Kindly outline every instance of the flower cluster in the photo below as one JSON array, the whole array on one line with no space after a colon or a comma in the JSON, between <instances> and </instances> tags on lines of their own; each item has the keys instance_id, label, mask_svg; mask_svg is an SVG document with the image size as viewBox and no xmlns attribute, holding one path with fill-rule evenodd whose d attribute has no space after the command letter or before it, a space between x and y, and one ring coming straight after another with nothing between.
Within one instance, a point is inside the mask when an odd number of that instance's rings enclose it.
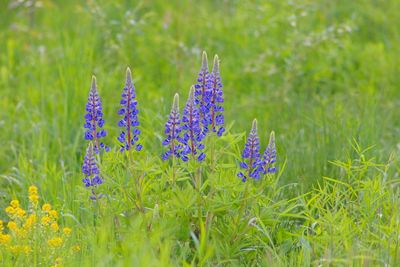
<instances>
[{"instance_id":1,"label":"flower cluster","mask_svg":"<svg viewBox=\"0 0 400 267\"><path fill-rule=\"evenodd\" d=\"M249 177L258 179L260 177L259 170L258 165L259 167L260 155L260 143L257 131L257 121L255 118L253 121L251 130L246 142L245 147L242 154L243 161L240 163L240 167L246 171L242 172L239 172L238 177L242 178L242 181L245 182Z\"/></svg>"},{"instance_id":2,"label":"flower cluster","mask_svg":"<svg viewBox=\"0 0 400 267\"><path fill-rule=\"evenodd\" d=\"M181 141L180 134L182 130L179 109L179 95L175 94L172 107L168 120L165 125L165 132L164 132L167 136L162 145L170 148L163 154L162 159L167 160L170 156L179 158L182 147L183 146L179 143L180 139Z\"/></svg>"},{"instance_id":3,"label":"flower cluster","mask_svg":"<svg viewBox=\"0 0 400 267\"><path fill-rule=\"evenodd\" d=\"M108 135L103 128L104 124L102 104L99 95L96 82L96 78L93 76L87 104L86 103L85 125L84 123L85 133L85 139L90 141L86 151L86 155L83 162L82 171L85 175L83 182L86 187L90 187L92 194L91 199L98 199L102 195L97 194L95 188L103 183L96 160L95 153L98 154L101 148L108 152L111 149L100 140ZM123 89L122 98L120 102L121 107L118 111L118 113L122 118L117 125L123 129L120 133L117 139L121 144L120 149L121 152L130 150L134 147L138 151L142 150L142 145L138 143L140 133L139 127L138 113L135 88L132 81L131 69L127 68L125 86Z\"/></svg>"},{"instance_id":4,"label":"flower cluster","mask_svg":"<svg viewBox=\"0 0 400 267\"><path fill-rule=\"evenodd\" d=\"M121 144L120 151L130 150L133 146L138 151L142 150L142 145L138 143L140 132L138 128L139 124L138 116L139 110L137 109L137 105L135 88L133 83L130 69L128 68L126 72L126 83L123 89L122 98L120 102L122 107L119 109L118 113L122 118L117 125L123 129L117 139Z\"/></svg>"},{"instance_id":5,"label":"flower cluster","mask_svg":"<svg viewBox=\"0 0 400 267\"><path fill-rule=\"evenodd\" d=\"M51 205L46 203L40 208L39 203L38 190L36 186L29 186L29 197L30 209L24 210L21 206L19 201L15 199L11 201L9 206L4 210L9 218L8 222L4 228L4 222L0 220L0 246L1 250L9 251L13 256L17 256L21 254L30 255L37 253L41 255L41 259L49 262L53 262L62 255L68 256L72 252L76 251L77 246L72 246L69 242L69 238L72 233L72 229L67 227L60 227L58 223L58 214L56 210L52 209Z\"/></svg>"},{"instance_id":6,"label":"flower cluster","mask_svg":"<svg viewBox=\"0 0 400 267\"><path fill-rule=\"evenodd\" d=\"M190 90L189 96L185 107L183 112L182 119L182 129L183 135L180 141L183 146L181 154L181 159L184 161L188 161L189 157L188 156L189 154L201 161L206 157L205 153L200 151L204 149L204 145L201 141L204 139L205 135L201 128L200 121L200 116L198 106L195 105L194 86L192 86Z\"/></svg>"},{"instance_id":7,"label":"flower cluster","mask_svg":"<svg viewBox=\"0 0 400 267\"><path fill-rule=\"evenodd\" d=\"M261 166L263 174L271 173L275 173L276 172L276 168L274 165L276 161L276 151L275 138L275 134L273 130L270 135L269 142L265 151L263 155Z\"/></svg>"},{"instance_id":8,"label":"flower cluster","mask_svg":"<svg viewBox=\"0 0 400 267\"><path fill-rule=\"evenodd\" d=\"M198 75L197 82L195 85L195 104L199 107L200 117L203 132L206 133L209 131L208 126L211 122L208 115L210 110L210 100L211 98L209 86L209 75L208 62L207 55L205 51L203 51L202 58L202 62L200 70Z\"/></svg>"},{"instance_id":9,"label":"flower cluster","mask_svg":"<svg viewBox=\"0 0 400 267\"><path fill-rule=\"evenodd\" d=\"M163 143L164 146L170 146L169 150L162 155L163 160L167 159L172 155L185 161L189 160L188 154L193 155L197 160L202 161L206 156L204 152L197 152L204 149L204 145L202 141L210 131L216 132L219 137L225 132L224 123L224 117L223 113L224 109L222 105L224 101L222 87L222 83L219 68L219 59L217 55L214 58L213 68L211 73L209 72L207 54L203 51L202 58L202 62L200 70L198 74L197 83L191 88L191 92L182 115L182 128L179 127L179 113L176 108L172 110L167 123L165 133L167 136ZM171 137L171 128L174 124L179 131L178 135ZM178 141L183 145L180 147L175 146L175 141ZM183 131L182 137L178 136L181 130Z\"/></svg>"},{"instance_id":10,"label":"flower cluster","mask_svg":"<svg viewBox=\"0 0 400 267\"><path fill-rule=\"evenodd\" d=\"M245 170L238 173L238 177L244 182L250 177L251 178L259 179L261 176L261 174L274 173L277 171L274 165L276 159L275 133L271 131L269 142L265 151L261 158L260 151L260 143L257 131L257 121L255 118L253 121L252 128L246 142L245 147L242 154L242 162L240 162L240 167Z\"/></svg>"},{"instance_id":11,"label":"flower cluster","mask_svg":"<svg viewBox=\"0 0 400 267\"><path fill-rule=\"evenodd\" d=\"M84 158L84 162L82 166L82 171L85 176L85 177L82 181L88 189L90 186L92 194L90 198L93 200L95 200L102 196L97 195L95 190L97 186L102 184L103 182L100 176L100 171L96 162L95 156L94 153L93 144L90 142L87 148L85 157Z\"/></svg>"},{"instance_id":12,"label":"flower cluster","mask_svg":"<svg viewBox=\"0 0 400 267\"><path fill-rule=\"evenodd\" d=\"M39 198L38 194L38 190L36 186L30 186L28 190L29 196L29 200L33 207L36 208L38 204Z\"/></svg>"},{"instance_id":13,"label":"flower cluster","mask_svg":"<svg viewBox=\"0 0 400 267\"><path fill-rule=\"evenodd\" d=\"M103 118L102 103L98 92L95 75L93 76L87 104L86 103L86 108L85 121L84 128L86 129L85 134L85 139L89 140L94 142L94 149L96 153L99 153L100 148L104 149L109 152L109 147L104 145L104 143L100 140L107 135L106 131L103 128L105 122Z\"/></svg>"},{"instance_id":14,"label":"flower cluster","mask_svg":"<svg viewBox=\"0 0 400 267\"><path fill-rule=\"evenodd\" d=\"M161 159L166 160L173 156L187 162L191 158L202 161L207 157L204 151L204 139L209 132L214 132L221 137L225 131L224 106L223 87L220 72L220 64L219 57L215 55L211 72L209 72L207 54L203 51L201 67L197 79L197 83L191 87L190 93L181 117L179 110L179 97L177 93L174 97L174 101L164 131L166 137L163 141L162 145L168 148L163 154ZM104 124L101 101L98 92L95 77L92 77L92 84L86 108L85 138L90 141L81 171L85 174L83 181L86 187L91 188L92 195L91 199L98 199L101 195L97 194L95 189L103 183L94 153L99 153L99 148L110 149L99 140L107 135L103 128ZM121 96L120 107L117 114L122 117L117 124L122 130L117 139L121 143L119 151L141 150L142 146L139 142L140 131L135 87L133 83L131 71L127 67L125 85ZM253 120L253 125L242 155L243 159L239 166L244 170L237 175L245 182L249 177L259 179L262 174L272 173L276 172L275 164L276 160L276 153L274 133L271 134L269 143L262 157L260 155L260 144L257 132L257 121Z\"/></svg>"},{"instance_id":15,"label":"flower cluster","mask_svg":"<svg viewBox=\"0 0 400 267\"><path fill-rule=\"evenodd\" d=\"M216 54L214 58L212 73L209 73L208 66L207 56L205 52L203 52L201 69L198 75L197 83L195 86L196 90L195 92L196 104L199 108L200 116L203 131L206 135L210 130L217 133L218 136L222 136L225 130L224 126L224 120L222 103L224 102L222 87L222 83L219 68L219 59Z\"/></svg>"},{"instance_id":16,"label":"flower cluster","mask_svg":"<svg viewBox=\"0 0 400 267\"><path fill-rule=\"evenodd\" d=\"M217 133L218 136L222 136L225 130L224 126L224 116L222 112L224 111L222 104L224 101L222 87L222 83L220 75L219 66L219 59L217 55L214 58L214 62L212 71L209 78L209 83L210 83L209 87L211 92L209 95L211 96L210 103L210 112L209 116L211 121L211 127L212 131Z\"/></svg>"}]
</instances>

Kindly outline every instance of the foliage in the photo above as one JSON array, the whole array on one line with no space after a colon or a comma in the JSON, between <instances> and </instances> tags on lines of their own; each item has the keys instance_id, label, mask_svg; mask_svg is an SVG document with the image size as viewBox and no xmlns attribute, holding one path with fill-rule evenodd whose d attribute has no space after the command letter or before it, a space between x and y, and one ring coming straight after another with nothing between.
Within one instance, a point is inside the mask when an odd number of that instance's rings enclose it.
<instances>
[{"instance_id":1,"label":"foliage","mask_svg":"<svg viewBox=\"0 0 400 267\"><path fill-rule=\"evenodd\" d=\"M68 227L61 228L58 223L59 216L57 211L53 209L49 203L44 204L40 208L39 201L38 190L36 186L29 186L29 207L28 212L21 207L19 201L15 199L11 201L9 205L5 210L9 218L6 229L0 219L0 248L2 249L1 258L4 265L12 264L17 265L47 265L57 266L61 265L65 257L69 257L75 252L79 251L80 247L69 242L70 237L72 233L72 229Z\"/></svg>"},{"instance_id":2,"label":"foliage","mask_svg":"<svg viewBox=\"0 0 400 267\"><path fill-rule=\"evenodd\" d=\"M44 203L52 203L59 215L58 225L69 225L73 231L68 241L68 249L60 251L63 265L72 266L217 266L399 266L399 184L398 137L400 132L399 101L400 72L398 14L400 4L397 0L269 1L96 1L10 0L0 2L0 172L0 218L3 223L0 265L58 265L45 236L29 239L40 244L46 255L39 254L39 250L14 254L4 247L9 235L13 245L25 246L28 241L19 243L6 225L12 220L5 211L11 200L20 199L22 208L26 188L33 183L39 187ZM225 133L220 137L210 136L204 139L206 157L200 162L163 161L164 127L174 94L186 97L188 88L196 82L203 50L220 56L220 73L223 83ZM102 183L97 189L103 197L96 201L89 200L92 192L83 186L81 169L87 145L84 141L85 108L92 74L97 76L97 89L102 101L102 118L108 134L100 136L111 152L101 154L100 166ZM267 133L276 132L276 173L268 173L258 180L250 179L244 184L237 176L250 123L256 117L258 121L258 131L262 152L268 144ZM120 153L117 148L120 92L124 86L124 72L129 65L132 69L136 98L139 103L141 153L133 150ZM81 250L69 257L65 253L76 244ZM46 216L38 207L39 216ZM25 219L31 214L28 207Z\"/></svg>"}]
</instances>

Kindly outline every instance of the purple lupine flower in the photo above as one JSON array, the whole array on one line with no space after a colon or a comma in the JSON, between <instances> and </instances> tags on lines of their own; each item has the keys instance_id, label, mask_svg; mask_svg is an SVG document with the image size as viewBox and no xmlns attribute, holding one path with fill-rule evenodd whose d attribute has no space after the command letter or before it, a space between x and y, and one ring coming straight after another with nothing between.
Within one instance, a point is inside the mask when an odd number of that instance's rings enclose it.
<instances>
[{"instance_id":1,"label":"purple lupine flower","mask_svg":"<svg viewBox=\"0 0 400 267\"><path fill-rule=\"evenodd\" d=\"M109 147L104 145L104 143L99 141L107 135L106 131L103 129L104 123L102 108L102 103L100 98L98 92L96 81L96 77L92 76L91 88L89 94L88 101L86 105L86 109L85 120L84 128L88 130L85 131L85 139L88 140L93 141L94 145L94 149L95 153L99 153L100 148L106 149L104 150L109 152Z\"/></svg>"},{"instance_id":2,"label":"purple lupine flower","mask_svg":"<svg viewBox=\"0 0 400 267\"><path fill-rule=\"evenodd\" d=\"M179 109L179 95L175 94L171 111L167 122L165 125L165 133L167 136L162 145L170 148L163 154L162 159L167 160L170 156L180 158L180 151L182 147L178 142L181 138L180 139L180 134L182 130Z\"/></svg>"},{"instance_id":3,"label":"purple lupine flower","mask_svg":"<svg viewBox=\"0 0 400 267\"><path fill-rule=\"evenodd\" d=\"M205 134L209 131L208 126L211 124L211 120L209 119L210 105L210 88L208 62L207 55L205 51L203 51L202 58L202 62L200 70L198 75L197 82L195 85L195 100L196 104L199 108L200 118L202 129Z\"/></svg>"},{"instance_id":4,"label":"purple lupine flower","mask_svg":"<svg viewBox=\"0 0 400 267\"><path fill-rule=\"evenodd\" d=\"M261 178L260 177L260 170L259 166L260 162L260 144L258 135L257 130L257 121L258 120L254 119L252 124L252 128L246 142L245 147L242 154L242 161L239 166L245 171L238 173L238 177L241 178L244 183L249 177L257 179Z\"/></svg>"},{"instance_id":5,"label":"purple lupine flower","mask_svg":"<svg viewBox=\"0 0 400 267\"><path fill-rule=\"evenodd\" d=\"M91 188L92 194L91 199L97 199L98 197L95 193L94 189L98 186L102 184L103 182L102 178L100 176L100 171L96 162L94 151L93 143L91 141L86 149L86 153L82 167L82 171L85 176L85 178L81 180L87 188Z\"/></svg>"},{"instance_id":6,"label":"purple lupine flower","mask_svg":"<svg viewBox=\"0 0 400 267\"><path fill-rule=\"evenodd\" d=\"M201 128L200 121L200 116L198 108L195 103L195 99L194 92L195 89L193 85L190 90L189 96L182 116L182 128L183 136L179 139L183 146L181 154L181 158L184 162L189 160L188 156L190 153L193 157L197 157L197 160L200 161L204 160L206 154L200 151L204 149L204 145L202 142L205 136Z\"/></svg>"},{"instance_id":7,"label":"purple lupine flower","mask_svg":"<svg viewBox=\"0 0 400 267\"><path fill-rule=\"evenodd\" d=\"M138 143L140 132L138 128L139 124L138 118L138 114L139 110L137 108L136 94L134 85L132 81L131 70L127 67L126 76L126 83L123 89L122 98L120 102L122 107L119 109L118 113L122 118L117 125L123 129L117 139L121 144L120 151L129 150L133 147L138 151L142 150L142 145Z\"/></svg>"},{"instance_id":8,"label":"purple lupine flower","mask_svg":"<svg viewBox=\"0 0 400 267\"><path fill-rule=\"evenodd\" d=\"M210 86L209 92L210 104L209 119L211 126L211 130L217 133L218 136L220 136L225 132L224 123L224 117L223 113L224 109L222 105L224 101L222 87L222 83L220 75L219 64L219 59L217 55L215 55L214 60L213 67L212 71L209 76L209 88Z\"/></svg>"},{"instance_id":9,"label":"purple lupine flower","mask_svg":"<svg viewBox=\"0 0 400 267\"><path fill-rule=\"evenodd\" d=\"M262 162L262 166L261 166L263 174L270 173L275 173L277 168L273 165L276 161L276 151L275 138L275 134L273 130L270 135L269 142L267 147L263 155Z\"/></svg>"}]
</instances>

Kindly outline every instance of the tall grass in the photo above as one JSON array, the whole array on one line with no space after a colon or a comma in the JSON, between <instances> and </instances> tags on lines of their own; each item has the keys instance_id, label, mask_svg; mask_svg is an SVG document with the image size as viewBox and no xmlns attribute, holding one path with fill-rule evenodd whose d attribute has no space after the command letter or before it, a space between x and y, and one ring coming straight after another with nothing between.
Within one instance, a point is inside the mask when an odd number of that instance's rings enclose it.
<instances>
[{"instance_id":1,"label":"tall grass","mask_svg":"<svg viewBox=\"0 0 400 267\"><path fill-rule=\"evenodd\" d=\"M29 184L40 187L41 197L61 211L61 222L74 228L74 242L81 243L82 250L73 258L65 259L67 265L135 265L146 266L203 265L350 266L397 265L399 261L398 234L398 154L400 81L398 13L399 1L270 1L266 2L238 1L219 2L165 1L66 1L62 2L43 0L37 9L13 4L18 1L0 1L0 8L0 219L6 220L4 209L12 198L18 197L22 201ZM190 182L192 166L181 164L174 171L169 163L161 161L163 132L162 127L171 106L170 100L176 92L186 96L187 90L195 81L203 50L220 55L228 133L215 144L216 165L211 168L209 158L203 173L203 187L196 191ZM127 170L123 156L114 150L104 156L101 167L105 177L104 189L107 196L95 208L82 184L80 169L85 147L82 128L85 104L92 74L97 76L108 131L107 142L116 147L118 103L127 65L131 67L141 110L140 116L144 150L134 154L134 163ZM279 175L244 185L237 177L239 159L248 126L255 116L259 120L261 140L265 145L269 131L276 130ZM141 178L141 192L146 210L144 215L137 211L135 179ZM14 265L28 264L29 258L20 258ZM173 171L178 178L175 187L170 183ZM3 266L13 264L3 257Z\"/></svg>"}]
</instances>

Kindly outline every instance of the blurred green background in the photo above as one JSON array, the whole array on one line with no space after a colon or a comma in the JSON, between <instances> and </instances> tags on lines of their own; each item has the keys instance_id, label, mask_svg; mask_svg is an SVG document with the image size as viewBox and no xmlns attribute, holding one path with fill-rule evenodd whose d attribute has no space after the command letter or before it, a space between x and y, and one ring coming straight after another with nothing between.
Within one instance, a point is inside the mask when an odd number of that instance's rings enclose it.
<instances>
[{"instance_id":1,"label":"blurred green background","mask_svg":"<svg viewBox=\"0 0 400 267\"><path fill-rule=\"evenodd\" d=\"M160 155L163 126L175 92L182 94L182 106L190 86L195 82L200 65L201 51L207 51L211 60L214 53L221 57L221 72L224 88L227 124L232 124L231 133L243 133L249 130L253 118L258 118L262 143L266 143L268 132L275 129L280 163L287 157L287 167L282 179L286 182L298 182L307 188L323 175L335 176L336 168L331 167L330 160L346 158L350 152L353 137L363 146L375 145L373 156L386 160L391 152L399 151L400 117L400 30L400 2L396 0L250 1L36 1L12 1L0 0L0 170L2 186L41 184L47 195L56 197L61 181L74 185L80 185L80 162L85 145L83 138L83 116L92 74L96 75L104 107L108 142L115 146L117 133L117 110L126 67L132 68L137 91L146 153Z\"/></svg>"}]
</instances>

